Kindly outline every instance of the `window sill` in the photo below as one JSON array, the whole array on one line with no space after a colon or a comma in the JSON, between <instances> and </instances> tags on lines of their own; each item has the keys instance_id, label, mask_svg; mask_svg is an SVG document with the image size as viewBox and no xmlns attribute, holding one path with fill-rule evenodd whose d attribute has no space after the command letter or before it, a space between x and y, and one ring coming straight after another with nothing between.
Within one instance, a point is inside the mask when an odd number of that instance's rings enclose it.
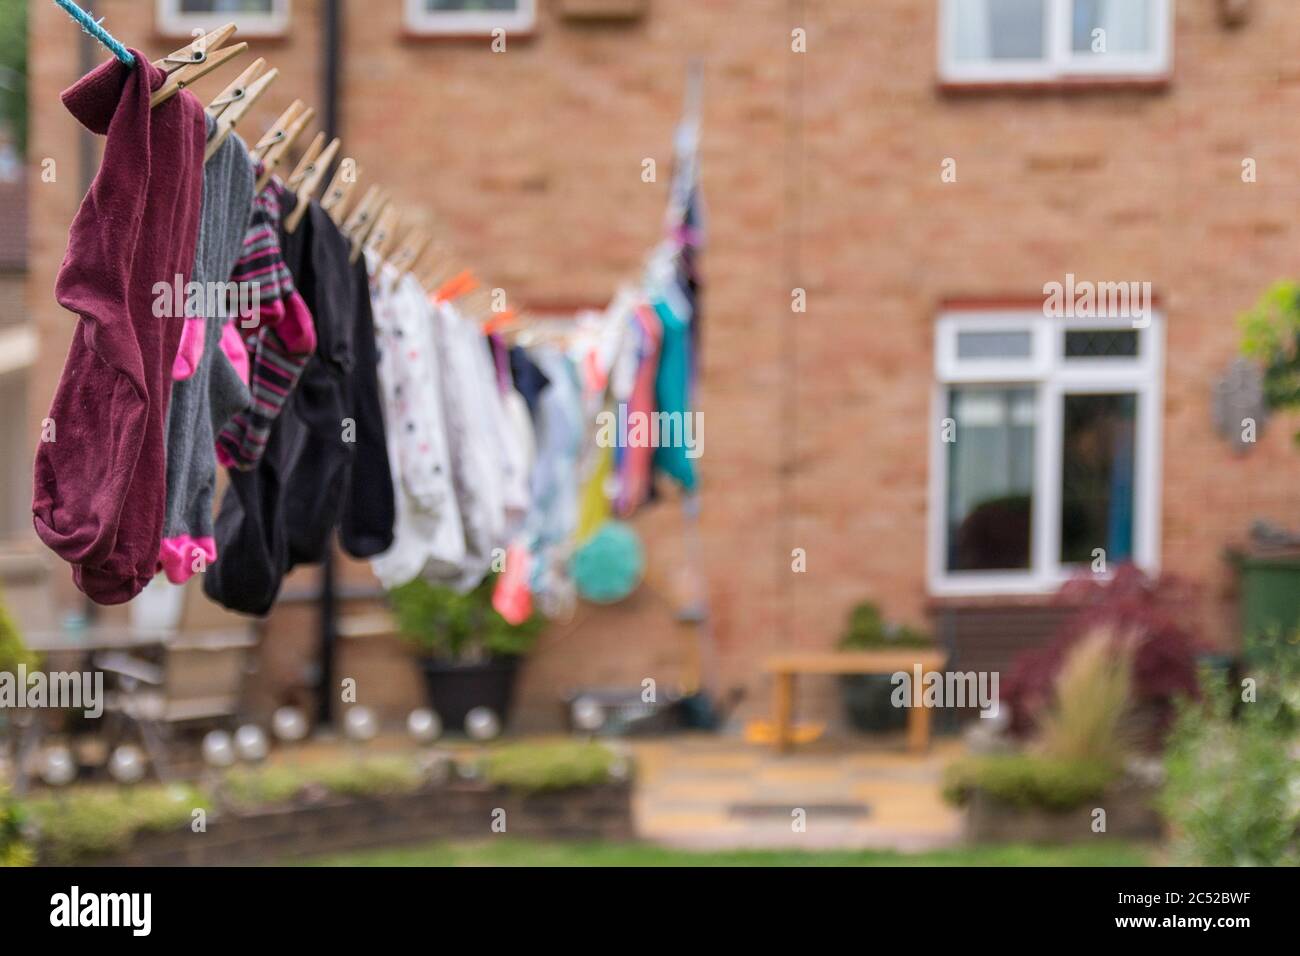
<instances>
[{"instance_id":1,"label":"window sill","mask_svg":"<svg viewBox=\"0 0 1300 956\"><path fill-rule=\"evenodd\" d=\"M1019 80L1007 79L967 80L937 79L936 85L939 92L946 96L997 95L1038 95L1112 93L1116 92L1161 93L1167 91L1172 84L1172 75L1166 74L1150 75L1078 76L1043 80Z\"/></svg>"}]
</instances>

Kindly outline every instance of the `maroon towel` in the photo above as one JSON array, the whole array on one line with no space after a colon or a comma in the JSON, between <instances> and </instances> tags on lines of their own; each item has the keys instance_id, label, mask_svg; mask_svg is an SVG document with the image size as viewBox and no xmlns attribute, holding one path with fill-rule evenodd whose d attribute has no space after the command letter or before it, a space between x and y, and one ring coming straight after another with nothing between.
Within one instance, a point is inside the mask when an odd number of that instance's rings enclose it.
<instances>
[{"instance_id":1,"label":"maroon towel","mask_svg":"<svg viewBox=\"0 0 1300 956\"><path fill-rule=\"evenodd\" d=\"M35 461L33 508L35 529L47 546L72 565L75 584L95 601L107 605L131 600L155 574L165 510L165 428L172 368L184 322L181 314L154 315L155 283L187 282L194 259L201 203L205 130L202 104L185 90L153 111L149 95L166 77L133 49L138 66L131 70L114 58L62 93L64 105L87 129L107 136L102 165L71 226L67 252L56 282L56 300L79 316L49 418Z\"/></svg>"}]
</instances>

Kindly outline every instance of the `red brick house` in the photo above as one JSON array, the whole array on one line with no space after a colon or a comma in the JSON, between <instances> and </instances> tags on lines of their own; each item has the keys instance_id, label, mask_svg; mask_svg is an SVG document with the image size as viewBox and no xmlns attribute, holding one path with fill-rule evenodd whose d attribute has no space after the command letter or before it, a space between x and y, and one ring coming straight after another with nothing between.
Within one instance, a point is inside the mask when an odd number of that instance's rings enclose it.
<instances>
[{"instance_id":1,"label":"red brick house","mask_svg":"<svg viewBox=\"0 0 1300 956\"><path fill-rule=\"evenodd\" d=\"M772 649L830 647L851 604L872 597L893 617L931 625L976 665L1003 666L1013 647L1044 638L1052 622L1043 605L1064 575L1097 551L1197 582L1205 636L1227 644L1234 638L1233 577L1221 554L1258 517L1294 524L1300 501L1293 423L1274 419L1243 455L1214 432L1210 394L1238 348L1235 318L1270 282L1294 273L1300 143L1289 130L1300 106L1300 73L1286 39L1300 29L1300 5L1266 0L874 0L870 5L819 0L496 0L480 15L430 0L345 1L340 10L337 129L367 174L432 213L466 259L532 308L604 304L658 236L666 185L641 181L643 159L668 163L689 60L705 64L703 174L710 215L701 402L709 433L703 459L703 563L720 684L749 686L753 710L764 706L761 660ZM521 719L535 726L555 723L559 692L575 685L675 684L689 671L694 632L676 623L685 548L681 510L668 501L637 518L651 560L647 583L633 599L610 609L586 608L552 628L526 666ZM94 10L118 36L155 54L174 48L191 28L230 18L282 75L257 113L266 124L296 95L318 106L329 75L325 0L99 0ZM27 406L46 407L72 327L50 293L80 189L76 174L46 184L30 174L31 247L28 295L40 341ZM52 3L31 4L31 170L46 157L76 169L79 135L56 95L78 75L78 32ZM316 582L311 572L296 576L267 628L266 671L301 669L314 649ZM341 667L367 667L380 702L398 712L420 693L398 645L345 650ZM1044 315L1045 288L1066 282L1135 293L1130 315ZM342 596L364 598L375 587L365 567L345 568ZM492 52L490 31L505 26L507 50ZM63 574L56 574L61 602L76 603ZM794 548L806 553L806 572L791 571Z\"/></svg>"}]
</instances>

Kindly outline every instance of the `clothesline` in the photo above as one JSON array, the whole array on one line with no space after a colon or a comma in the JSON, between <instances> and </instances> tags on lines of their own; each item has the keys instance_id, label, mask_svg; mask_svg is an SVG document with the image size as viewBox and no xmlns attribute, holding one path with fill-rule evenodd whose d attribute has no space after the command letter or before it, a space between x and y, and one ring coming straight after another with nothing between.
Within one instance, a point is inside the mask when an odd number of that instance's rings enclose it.
<instances>
[{"instance_id":1,"label":"clothesline","mask_svg":"<svg viewBox=\"0 0 1300 956\"><path fill-rule=\"evenodd\" d=\"M108 49L120 61L128 67L134 68L135 64L134 57L127 48L102 26L103 17L98 20L71 0L55 0L58 6L65 10L72 19L82 26L83 31L91 36Z\"/></svg>"},{"instance_id":2,"label":"clothesline","mask_svg":"<svg viewBox=\"0 0 1300 956\"><path fill-rule=\"evenodd\" d=\"M283 578L294 566L326 561L335 529L345 552L370 562L388 589L419 580L468 591L495 576L493 605L510 622L533 614L533 600L560 614L576 595L607 602L628 595L644 571L638 538L621 520L657 496L656 476L694 492L696 447L689 442L698 318L695 253L704 241L697 181L698 71L694 71L671 183L666 236L606 310L575 326L561 349L545 334L529 349L502 339L500 314L486 322L475 313L477 282L434 247L434 272L419 277L410 268L420 256L394 255L396 223L375 185L350 213L330 188L320 203L293 181L332 153L316 139L286 184L274 168L310 114L296 102L252 148L232 132L229 109L248 107L253 66L207 109L187 91L167 104L183 122L154 122L155 68L144 63L128 73L110 59L64 93L65 106L88 128L108 131L103 162L90 190L140 224L129 242L103 243L102 202L83 202L70 230L69 248L55 288L57 301L80 318L48 417L63 440L38 447L33 512L38 536L72 567L75 584L99 604L129 601L159 573L176 585L201 574L206 595L229 609L262 616L274 606ZM676 444L629 438L661 415L679 427ZM185 47L165 60L176 63L169 82L189 79L186 64L205 65ZM235 32L232 24L204 37L204 53L216 50ZM217 463L228 471L226 494L214 510ZM142 165L141 149L160 160Z\"/></svg>"}]
</instances>

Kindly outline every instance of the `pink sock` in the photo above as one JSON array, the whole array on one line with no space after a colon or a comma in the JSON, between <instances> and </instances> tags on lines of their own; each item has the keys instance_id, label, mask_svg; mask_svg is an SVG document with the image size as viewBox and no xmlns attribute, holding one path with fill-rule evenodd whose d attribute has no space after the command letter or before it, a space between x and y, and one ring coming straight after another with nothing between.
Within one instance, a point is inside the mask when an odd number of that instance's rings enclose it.
<instances>
[{"instance_id":1,"label":"pink sock","mask_svg":"<svg viewBox=\"0 0 1300 956\"><path fill-rule=\"evenodd\" d=\"M203 352L206 319L199 317L185 318L178 350L173 363L172 376L173 380L178 381L190 378L197 371Z\"/></svg>"},{"instance_id":2,"label":"pink sock","mask_svg":"<svg viewBox=\"0 0 1300 956\"><path fill-rule=\"evenodd\" d=\"M217 553L214 539L208 536L197 538L184 534L171 538L162 539L158 564L165 573L168 580L174 584L182 584L196 573L195 559L202 554L204 569L216 561Z\"/></svg>"}]
</instances>

